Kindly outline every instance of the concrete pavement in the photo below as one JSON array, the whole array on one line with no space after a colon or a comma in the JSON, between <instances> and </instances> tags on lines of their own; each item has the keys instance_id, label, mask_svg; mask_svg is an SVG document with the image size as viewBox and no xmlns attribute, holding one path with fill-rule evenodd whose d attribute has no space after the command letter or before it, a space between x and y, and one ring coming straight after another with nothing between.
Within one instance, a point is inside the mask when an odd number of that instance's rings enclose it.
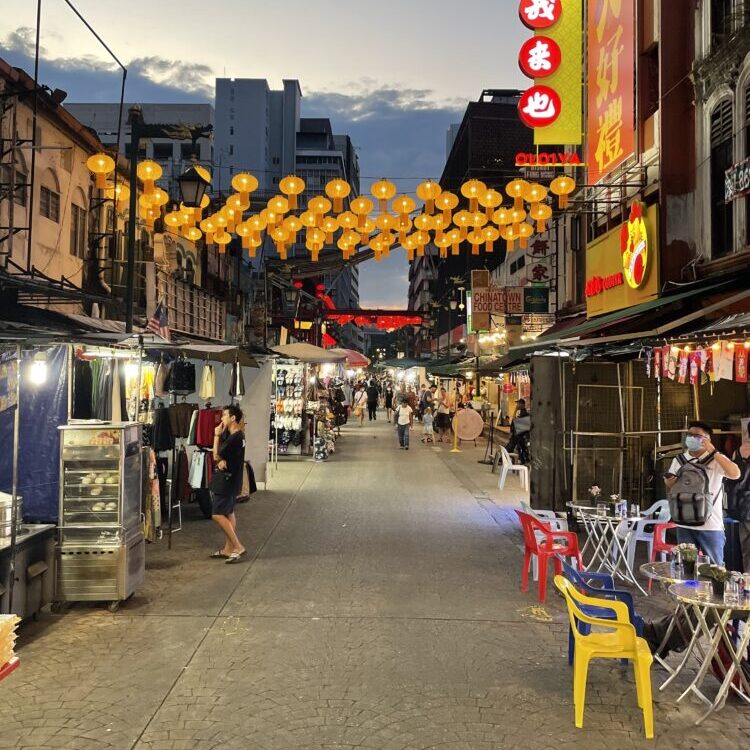
<instances>
[{"instance_id":1,"label":"concrete pavement","mask_svg":"<svg viewBox=\"0 0 750 750\"><path fill-rule=\"evenodd\" d=\"M497 750L509 748L704 748L710 744L745 746L750 738L750 711L732 700L723 712L696 728L699 706L688 699L677 705L678 690L656 691L664 674L654 667L656 742L645 742L630 671L597 662L591 667L584 730L573 727L571 674L565 659L567 627L560 599L551 593L545 610L536 609L536 596L519 592L521 538L510 507L519 499L515 478L501 494L488 467L477 463L484 450L466 444L462 454L450 454L447 446L422 446L416 428L409 453L398 449L394 427L382 421L344 427L336 455L324 465L305 461L280 464L270 489L239 509L240 532L251 554L247 564L228 566L207 558L219 537L191 506L171 553L164 542L148 547L147 584L114 616L98 607L78 605L60 616L47 615L22 629L21 669L0 685L0 748L276 749L369 748L376 750ZM643 611L664 611L656 597Z\"/></svg>"}]
</instances>

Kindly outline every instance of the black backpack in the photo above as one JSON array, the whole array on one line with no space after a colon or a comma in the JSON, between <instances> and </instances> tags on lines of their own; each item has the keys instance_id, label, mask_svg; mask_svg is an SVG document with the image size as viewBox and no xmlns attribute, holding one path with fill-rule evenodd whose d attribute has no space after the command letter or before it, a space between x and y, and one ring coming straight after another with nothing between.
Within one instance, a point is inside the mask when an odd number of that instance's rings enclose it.
<instances>
[{"instance_id":1,"label":"black backpack","mask_svg":"<svg viewBox=\"0 0 750 750\"><path fill-rule=\"evenodd\" d=\"M727 515L737 521L743 522L750 521L750 459L744 459L738 452L734 455L733 459L742 472L740 478L735 480L725 479L724 482L727 498Z\"/></svg>"},{"instance_id":2,"label":"black backpack","mask_svg":"<svg viewBox=\"0 0 750 750\"><path fill-rule=\"evenodd\" d=\"M692 461L687 459L681 454L676 457L680 465L676 475L676 481L668 493L669 506L672 521L679 525L691 527L703 525L709 516L714 499L710 494L708 473L706 467L707 463L714 459L712 454L702 461Z\"/></svg>"}]
</instances>

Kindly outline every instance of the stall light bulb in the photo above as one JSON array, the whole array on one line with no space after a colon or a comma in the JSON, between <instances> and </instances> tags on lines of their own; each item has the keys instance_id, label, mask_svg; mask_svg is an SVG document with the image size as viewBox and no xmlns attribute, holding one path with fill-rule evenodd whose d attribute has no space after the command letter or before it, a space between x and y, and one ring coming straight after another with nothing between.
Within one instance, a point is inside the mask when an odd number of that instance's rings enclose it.
<instances>
[{"instance_id":1,"label":"stall light bulb","mask_svg":"<svg viewBox=\"0 0 750 750\"><path fill-rule=\"evenodd\" d=\"M750 349L750 341L745 341L744 346L745 349Z\"/></svg>"},{"instance_id":2,"label":"stall light bulb","mask_svg":"<svg viewBox=\"0 0 750 750\"><path fill-rule=\"evenodd\" d=\"M47 379L48 366L46 360L41 358L37 359L35 358L31 365L29 378L31 383L34 385L43 385Z\"/></svg>"},{"instance_id":3,"label":"stall light bulb","mask_svg":"<svg viewBox=\"0 0 750 750\"><path fill-rule=\"evenodd\" d=\"M671 348L671 352L674 354L675 354L679 353L680 349L676 346L672 346Z\"/></svg>"},{"instance_id":4,"label":"stall light bulb","mask_svg":"<svg viewBox=\"0 0 750 750\"><path fill-rule=\"evenodd\" d=\"M735 346L735 343L733 342L729 342L728 345L729 350L734 350Z\"/></svg>"},{"instance_id":5,"label":"stall light bulb","mask_svg":"<svg viewBox=\"0 0 750 750\"><path fill-rule=\"evenodd\" d=\"M684 350L686 353L690 353L691 349L691 347L690 346L686 346Z\"/></svg>"},{"instance_id":6,"label":"stall light bulb","mask_svg":"<svg viewBox=\"0 0 750 750\"><path fill-rule=\"evenodd\" d=\"M130 362L125 365L125 374L127 378L136 378L138 375L138 366L135 362Z\"/></svg>"},{"instance_id":7,"label":"stall light bulb","mask_svg":"<svg viewBox=\"0 0 750 750\"><path fill-rule=\"evenodd\" d=\"M470 379L471 379L475 376L474 375L473 371L469 371L466 373L466 377Z\"/></svg>"},{"instance_id":8,"label":"stall light bulb","mask_svg":"<svg viewBox=\"0 0 750 750\"><path fill-rule=\"evenodd\" d=\"M353 369L349 369L346 371L347 377L351 378L355 375L355 371Z\"/></svg>"},{"instance_id":9,"label":"stall light bulb","mask_svg":"<svg viewBox=\"0 0 750 750\"><path fill-rule=\"evenodd\" d=\"M721 346L719 342L717 340L712 346L712 350L715 351L715 352L720 350Z\"/></svg>"}]
</instances>

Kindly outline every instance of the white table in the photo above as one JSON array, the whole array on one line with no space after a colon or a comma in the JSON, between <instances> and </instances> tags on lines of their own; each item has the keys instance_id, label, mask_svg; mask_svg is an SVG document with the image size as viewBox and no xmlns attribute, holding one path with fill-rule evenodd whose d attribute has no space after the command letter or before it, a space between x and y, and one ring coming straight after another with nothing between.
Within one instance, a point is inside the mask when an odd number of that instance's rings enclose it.
<instances>
[{"instance_id":1,"label":"white table","mask_svg":"<svg viewBox=\"0 0 750 750\"><path fill-rule=\"evenodd\" d=\"M694 723L699 724L706 718L723 707L730 690L734 691L741 699L750 705L750 685L741 667L741 662L750 642L750 627L746 626L736 645L726 630L726 626L736 615L735 613L750 612L750 601L746 598L738 605L726 605L721 597L717 597L713 593L700 597L696 582L673 583L668 589L668 593L677 601L691 610L697 623L689 645L676 672L680 672L692 654L699 650L701 665L695 677L679 697L678 702L691 692L708 705L708 710ZM724 678L713 702L700 689L722 642L733 661L727 669L719 659L715 660L724 674ZM705 639L705 651L701 645L701 639ZM736 675L739 686L733 685Z\"/></svg>"},{"instance_id":2,"label":"white table","mask_svg":"<svg viewBox=\"0 0 750 750\"><path fill-rule=\"evenodd\" d=\"M581 553L586 570L600 572L604 570L612 575L637 587L644 595L648 595L638 581L627 559L627 549L630 538L635 531L635 522L649 518L645 516L616 516L608 512L604 514L595 507L570 503L570 507L586 531L587 538ZM591 553L587 562L586 554Z\"/></svg>"}]
</instances>

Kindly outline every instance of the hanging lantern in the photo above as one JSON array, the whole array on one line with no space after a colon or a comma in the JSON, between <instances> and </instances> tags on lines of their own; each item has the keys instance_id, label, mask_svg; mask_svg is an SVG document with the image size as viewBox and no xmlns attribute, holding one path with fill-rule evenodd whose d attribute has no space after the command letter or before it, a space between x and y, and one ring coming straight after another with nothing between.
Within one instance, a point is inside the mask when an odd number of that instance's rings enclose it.
<instances>
[{"instance_id":1,"label":"hanging lantern","mask_svg":"<svg viewBox=\"0 0 750 750\"><path fill-rule=\"evenodd\" d=\"M503 207L500 207L493 213L492 220L498 227L511 223L511 212L507 209Z\"/></svg>"},{"instance_id":2,"label":"hanging lantern","mask_svg":"<svg viewBox=\"0 0 750 750\"><path fill-rule=\"evenodd\" d=\"M407 222L404 224L402 224L399 218L398 232L399 241L401 244L411 230L413 226L413 223L411 219L407 217Z\"/></svg>"},{"instance_id":3,"label":"hanging lantern","mask_svg":"<svg viewBox=\"0 0 750 750\"><path fill-rule=\"evenodd\" d=\"M453 256L459 255L460 251L460 243L462 242L461 231L458 229L452 229L445 235L450 239L451 247L451 252Z\"/></svg>"},{"instance_id":4,"label":"hanging lantern","mask_svg":"<svg viewBox=\"0 0 750 750\"><path fill-rule=\"evenodd\" d=\"M378 203L380 213L385 213L387 210L387 203L396 195L396 186L391 182L385 179L382 179L372 184L371 189L371 193Z\"/></svg>"},{"instance_id":5,"label":"hanging lantern","mask_svg":"<svg viewBox=\"0 0 750 750\"><path fill-rule=\"evenodd\" d=\"M279 189L283 194L287 196L288 206L289 210L296 210L298 206L298 196L305 190L305 181L295 175L290 175L283 178L279 183Z\"/></svg>"},{"instance_id":6,"label":"hanging lantern","mask_svg":"<svg viewBox=\"0 0 750 750\"><path fill-rule=\"evenodd\" d=\"M491 254L494 250L494 242L500 238L500 231L495 226L487 225L482 231L482 233L485 245L485 251Z\"/></svg>"},{"instance_id":7,"label":"hanging lantern","mask_svg":"<svg viewBox=\"0 0 750 750\"><path fill-rule=\"evenodd\" d=\"M228 232L233 232L236 224L239 218L236 211L232 208L226 205L221 209L220 213L224 215L227 221L226 227Z\"/></svg>"},{"instance_id":8,"label":"hanging lantern","mask_svg":"<svg viewBox=\"0 0 750 750\"><path fill-rule=\"evenodd\" d=\"M477 211L478 207L478 199L487 193L487 188L484 183L476 179L472 179L464 183L461 187L461 194L469 200L469 211L473 213Z\"/></svg>"},{"instance_id":9,"label":"hanging lantern","mask_svg":"<svg viewBox=\"0 0 750 750\"><path fill-rule=\"evenodd\" d=\"M463 210L465 211L460 211L453 216L453 223L459 228L461 235L461 241L466 239L467 232L470 227L473 227L473 213Z\"/></svg>"},{"instance_id":10,"label":"hanging lantern","mask_svg":"<svg viewBox=\"0 0 750 750\"><path fill-rule=\"evenodd\" d=\"M237 236L241 238L241 245L243 249L249 249L249 242L252 236L252 230L246 222L240 222L235 228L235 232Z\"/></svg>"},{"instance_id":11,"label":"hanging lantern","mask_svg":"<svg viewBox=\"0 0 750 750\"><path fill-rule=\"evenodd\" d=\"M188 228L184 235L187 239L193 242L200 240L203 235L202 231L198 227L193 226L193 227Z\"/></svg>"},{"instance_id":12,"label":"hanging lantern","mask_svg":"<svg viewBox=\"0 0 750 750\"><path fill-rule=\"evenodd\" d=\"M551 192L558 196L558 206L560 209L564 209L568 207L568 196L575 190L576 184L574 179L566 175L562 175L552 180L549 188Z\"/></svg>"},{"instance_id":13,"label":"hanging lantern","mask_svg":"<svg viewBox=\"0 0 750 750\"><path fill-rule=\"evenodd\" d=\"M301 222L306 229L312 229L317 227L317 217L315 213L310 210L308 210L301 213L299 217Z\"/></svg>"},{"instance_id":14,"label":"hanging lantern","mask_svg":"<svg viewBox=\"0 0 750 750\"><path fill-rule=\"evenodd\" d=\"M195 219L192 211L185 209L180 209L178 212L180 216L181 222L182 233L184 237L187 237L187 231L195 225Z\"/></svg>"},{"instance_id":15,"label":"hanging lantern","mask_svg":"<svg viewBox=\"0 0 750 750\"><path fill-rule=\"evenodd\" d=\"M528 216L536 222L536 228L539 233L546 231L546 222L552 217L552 209L549 205L542 203L536 203L531 205Z\"/></svg>"},{"instance_id":16,"label":"hanging lantern","mask_svg":"<svg viewBox=\"0 0 750 750\"><path fill-rule=\"evenodd\" d=\"M425 253L425 249L426 245L430 243L430 234L426 231L421 230L416 232L413 236L417 245L417 252L416 250L417 257L423 257Z\"/></svg>"},{"instance_id":17,"label":"hanging lantern","mask_svg":"<svg viewBox=\"0 0 750 750\"><path fill-rule=\"evenodd\" d=\"M284 196L277 195L268 200L267 205L268 209L277 215L282 216L289 212L290 208L288 200Z\"/></svg>"},{"instance_id":18,"label":"hanging lantern","mask_svg":"<svg viewBox=\"0 0 750 750\"><path fill-rule=\"evenodd\" d=\"M337 247L342 251L342 255L344 260L348 260L350 256L351 245L345 241L343 234L337 241Z\"/></svg>"},{"instance_id":19,"label":"hanging lantern","mask_svg":"<svg viewBox=\"0 0 750 750\"><path fill-rule=\"evenodd\" d=\"M436 234L434 241L434 243L439 249L439 258L446 258L448 254L448 249L451 244L451 240L448 234L441 232L440 234Z\"/></svg>"},{"instance_id":20,"label":"hanging lantern","mask_svg":"<svg viewBox=\"0 0 750 750\"><path fill-rule=\"evenodd\" d=\"M514 200L514 208L518 210L522 209L527 192L529 188L529 183L522 179L515 179L508 183L505 188L506 194Z\"/></svg>"},{"instance_id":21,"label":"hanging lantern","mask_svg":"<svg viewBox=\"0 0 750 750\"><path fill-rule=\"evenodd\" d=\"M172 233L176 233L182 223L182 219L180 213L176 211L171 211L166 213L163 220L165 226L172 230Z\"/></svg>"},{"instance_id":22,"label":"hanging lantern","mask_svg":"<svg viewBox=\"0 0 750 750\"><path fill-rule=\"evenodd\" d=\"M315 215L318 228L322 228L323 218L332 208L332 202L323 196L314 196L308 203L308 210L312 212Z\"/></svg>"},{"instance_id":23,"label":"hanging lantern","mask_svg":"<svg viewBox=\"0 0 750 750\"><path fill-rule=\"evenodd\" d=\"M377 229L375 222L369 217L365 217L362 227L358 226L358 231L360 235L362 244L366 244L369 240L369 236Z\"/></svg>"},{"instance_id":24,"label":"hanging lantern","mask_svg":"<svg viewBox=\"0 0 750 750\"><path fill-rule=\"evenodd\" d=\"M157 206L161 207L169 203L170 199L168 193L159 187L155 187L152 193L148 197L150 198L152 206Z\"/></svg>"},{"instance_id":25,"label":"hanging lantern","mask_svg":"<svg viewBox=\"0 0 750 750\"><path fill-rule=\"evenodd\" d=\"M485 194L479 197L479 203L485 210L486 215L488 219L491 219L496 209L502 204L503 198L501 193L493 189L488 189Z\"/></svg>"},{"instance_id":26,"label":"hanging lantern","mask_svg":"<svg viewBox=\"0 0 750 750\"><path fill-rule=\"evenodd\" d=\"M390 251L391 246L395 244L397 239L395 235L389 232L382 232L379 236L382 243L382 247L383 257L389 257Z\"/></svg>"},{"instance_id":27,"label":"hanging lantern","mask_svg":"<svg viewBox=\"0 0 750 750\"><path fill-rule=\"evenodd\" d=\"M325 242L325 233L321 229L317 228L313 228L307 232L307 241L311 243L318 251L318 252L323 249ZM315 259L317 261L317 255Z\"/></svg>"},{"instance_id":28,"label":"hanging lantern","mask_svg":"<svg viewBox=\"0 0 750 750\"><path fill-rule=\"evenodd\" d=\"M383 250L383 244L379 234L372 239L369 244L370 249L372 249L374 253L374 257L376 262L381 262L382 258Z\"/></svg>"},{"instance_id":29,"label":"hanging lantern","mask_svg":"<svg viewBox=\"0 0 750 750\"><path fill-rule=\"evenodd\" d=\"M212 218L208 217L200 222L200 228L205 235L207 244L212 246L213 242L214 233L218 230L218 227Z\"/></svg>"},{"instance_id":30,"label":"hanging lantern","mask_svg":"<svg viewBox=\"0 0 750 750\"><path fill-rule=\"evenodd\" d=\"M433 224L432 229L434 230L436 239L443 236L444 232L450 227L450 221L446 222L441 211L431 217Z\"/></svg>"},{"instance_id":31,"label":"hanging lantern","mask_svg":"<svg viewBox=\"0 0 750 750\"><path fill-rule=\"evenodd\" d=\"M395 197L391 203L392 210L398 215L400 224L400 229L405 226L410 221L409 214L416 209L416 202L408 194L402 194Z\"/></svg>"},{"instance_id":32,"label":"hanging lantern","mask_svg":"<svg viewBox=\"0 0 750 750\"><path fill-rule=\"evenodd\" d=\"M266 230L267 222L264 217L260 216L258 213L248 218L245 223L251 231L251 249L253 242L261 243L260 234L265 228Z\"/></svg>"},{"instance_id":33,"label":"hanging lantern","mask_svg":"<svg viewBox=\"0 0 750 750\"><path fill-rule=\"evenodd\" d=\"M548 191L546 187L538 183L531 183L528 188L525 198L526 201L532 204L536 203L540 203L547 197Z\"/></svg>"},{"instance_id":34,"label":"hanging lantern","mask_svg":"<svg viewBox=\"0 0 750 750\"><path fill-rule=\"evenodd\" d=\"M214 238L217 242L217 244L223 244L217 240L222 239L229 234L226 230L228 224L226 216L221 212L217 212L212 218L214 223L216 226L216 230L214 234Z\"/></svg>"},{"instance_id":35,"label":"hanging lantern","mask_svg":"<svg viewBox=\"0 0 750 750\"><path fill-rule=\"evenodd\" d=\"M194 213L196 222L200 222L202 218L203 211L210 206L211 201L208 195L204 195L202 199L199 207L192 209ZM185 207L184 204L181 204L181 208ZM158 187L153 194L155 194L158 189ZM247 207L249 208L249 202Z\"/></svg>"},{"instance_id":36,"label":"hanging lantern","mask_svg":"<svg viewBox=\"0 0 750 750\"><path fill-rule=\"evenodd\" d=\"M499 235L506 241L506 251L511 253L514 249L514 243L519 237L518 233L514 230L511 224L504 226Z\"/></svg>"},{"instance_id":37,"label":"hanging lantern","mask_svg":"<svg viewBox=\"0 0 750 750\"><path fill-rule=\"evenodd\" d=\"M128 203L130 195L130 188L124 183L120 182L115 185L111 183L107 183L104 193L106 199L116 202L121 211Z\"/></svg>"},{"instance_id":38,"label":"hanging lantern","mask_svg":"<svg viewBox=\"0 0 750 750\"><path fill-rule=\"evenodd\" d=\"M475 229L467 234L467 238L471 245L471 255L480 255L480 246L484 243L484 239L482 231L477 229Z\"/></svg>"},{"instance_id":39,"label":"hanging lantern","mask_svg":"<svg viewBox=\"0 0 750 750\"><path fill-rule=\"evenodd\" d=\"M417 247L416 237L412 234L405 237L403 241L399 244L406 250L408 262L413 262L415 255L415 251Z\"/></svg>"},{"instance_id":40,"label":"hanging lantern","mask_svg":"<svg viewBox=\"0 0 750 750\"><path fill-rule=\"evenodd\" d=\"M418 185L416 192L417 196L424 202L424 212L428 215L433 215L435 208L435 202L442 192L442 189L438 182L428 180Z\"/></svg>"},{"instance_id":41,"label":"hanging lantern","mask_svg":"<svg viewBox=\"0 0 750 750\"><path fill-rule=\"evenodd\" d=\"M448 225L451 221L451 215L453 210L458 206L459 200L458 196L453 193L444 190L437 198L435 201L435 207L442 212L444 222Z\"/></svg>"},{"instance_id":42,"label":"hanging lantern","mask_svg":"<svg viewBox=\"0 0 750 750\"><path fill-rule=\"evenodd\" d=\"M90 172L95 175L96 183L95 181L96 189L103 190L107 187L107 176L115 170L115 162L113 158L107 154L103 153L98 153L89 157L85 163Z\"/></svg>"},{"instance_id":43,"label":"hanging lantern","mask_svg":"<svg viewBox=\"0 0 750 750\"><path fill-rule=\"evenodd\" d=\"M376 227L381 230L382 233L389 233L392 231L398 231L399 225L399 217L386 213L382 213L375 221Z\"/></svg>"},{"instance_id":44,"label":"hanging lantern","mask_svg":"<svg viewBox=\"0 0 750 750\"><path fill-rule=\"evenodd\" d=\"M249 258L255 258L257 249L259 247L262 245L262 239L251 236L248 242L249 248Z\"/></svg>"},{"instance_id":45,"label":"hanging lantern","mask_svg":"<svg viewBox=\"0 0 750 750\"><path fill-rule=\"evenodd\" d=\"M334 237L334 232L338 230L339 226L336 218L327 215L323 220L321 228L326 234L326 244L333 244Z\"/></svg>"},{"instance_id":46,"label":"hanging lantern","mask_svg":"<svg viewBox=\"0 0 750 750\"><path fill-rule=\"evenodd\" d=\"M364 225L367 216L373 211L374 205L370 199L361 196L350 202L350 209L358 218L358 227L361 229Z\"/></svg>"},{"instance_id":47,"label":"hanging lantern","mask_svg":"<svg viewBox=\"0 0 750 750\"><path fill-rule=\"evenodd\" d=\"M350 211L346 211L339 214L337 218L338 225L343 231L354 229L357 225L358 220L355 214Z\"/></svg>"},{"instance_id":48,"label":"hanging lantern","mask_svg":"<svg viewBox=\"0 0 750 750\"><path fill-rule=\"evenodd\" d=\"M520 243L520 247L524 250L528 244L528 238L534 234L534 228L529 224L523 221L519 226L518 235Z\"/></svg>"},{"instance_id":49,"label":"hanging lantern","mask_svg":"<svg viewBox=\"0 0 750 750\"><path fill-rule=\"evenodd\" d=\"M303 225L300 219L297 216L291 215L284 219L282 225L289 233L289 244L294 244L297 240L297 234L303 229Z\"/></svg>"},{"instance_id":50,"label":"hanging lantern","mask_svg":"<svg viewBox=\"0 0 750 750\"><path fill-rule=\"evenodd\" d=\"M248 204L248 209L250 202L250 193L255 192L259 185L257 178L253 175L247 172L240 172L233 176L231 182L231 186L236 192L240 194L242 204Z\"/></svg>"},{"instance_id":51,"label":"hanging lantern","mask_svg":"<svg viewBox=\"0 0 750 750\"><path fill-rule=\"evenodd\" d=\"M266 228L268 232L271 232L276 226L279 218L274 212L267 208L260 210L259 216L266 222Z\"/></svg>"},{"instance_id":52,"label":"hanging lantern","mask_svg":"<svg viewBox=\"0 0 750 750\"><path fill-rule=\"evenodd\" d=\"M278 226L272 231L271 236L276 245L276 248L280 258L283 260L287 260L287 251L286 244L289 238L289 232L282 226Z\"/></svg>"},{"instance_id":53,"label":"hanging lantern","mask_svg":"<svg viewBox=\"0 0 750 750\"><path fill-rule=\"evenodd\" d=\"M343 200L350 195L351 187L344 179L333 179L328 182L325 187L325 193L333 202L333 211L339 214L343 209Z\"/></svg>"},{"instance_id":54,"label":"hanging lantern","mask_svg":"<svg viewBox=\"0 0 750 750\"><path fill-rule=\"evenodd\" d=\"M525 220L527 216L526 211L522 209L514 209L516 208L510 210L509 214L510 220L514 233L518 234L519 230L518 228L521 222Z\"/></svg>"},{"instance_id":55,"label":"hanging lantern","mask_svg":"<svg viewBox=\"0 0 750 750\"><path fill-rule=\"evenodd\" d=\"M151 195L155 189L155 181L161 178L163 174L163 169L157 162L150 160L144 160L138 164L136 174L143 184L143 190L146 195Z\"/></svg>"},{"instance_id":56,"label":"hanging lantern","mask_svg":"<svg viewBox=\"0 0 750 750\"><path fill-rule=\"evenodd\" d=\"M471 216L471 225L476 229L480 229L485 226L488 222L488 218L485 213L480 211L475 211Z\"/></svg>"},{"instance_id":57,"label":"hanging lantern","mask_svg":"<svg viewBox=\"0 0 750 750\"><path fill-rule=\"evenodd\" d=\"M241 193L236 193L227 198L226 205L234 211L235 215L236 223L242 221L242 213L250 208L250 200L244 201L243 202Z\"/></svg>"},{"instance_id":58,"label":"hanging lantern","mask_svg":"<svg viewBox=\"0 0 750 750\"><path fill-rule=\"evenodd\" d=\"M432 216L425 214L418 214L414 219L413 223L415 228L421 232L427 232L431 231L434 227L434 221Z\"/></svg>"},{"instance_id":59,"label":"hanging lantern","mask_svg":"<svg viewBox=\"0 0 750 750\"><path fill-rule=\"evenodd\" d=\"M219 234L215 235L214 239L214 243L218 246L218 251L220 254L224 254L226 250L226 246L231 242L231 235L227 232L223 232L223 234Z\"/></svg>"}]
</instances>

